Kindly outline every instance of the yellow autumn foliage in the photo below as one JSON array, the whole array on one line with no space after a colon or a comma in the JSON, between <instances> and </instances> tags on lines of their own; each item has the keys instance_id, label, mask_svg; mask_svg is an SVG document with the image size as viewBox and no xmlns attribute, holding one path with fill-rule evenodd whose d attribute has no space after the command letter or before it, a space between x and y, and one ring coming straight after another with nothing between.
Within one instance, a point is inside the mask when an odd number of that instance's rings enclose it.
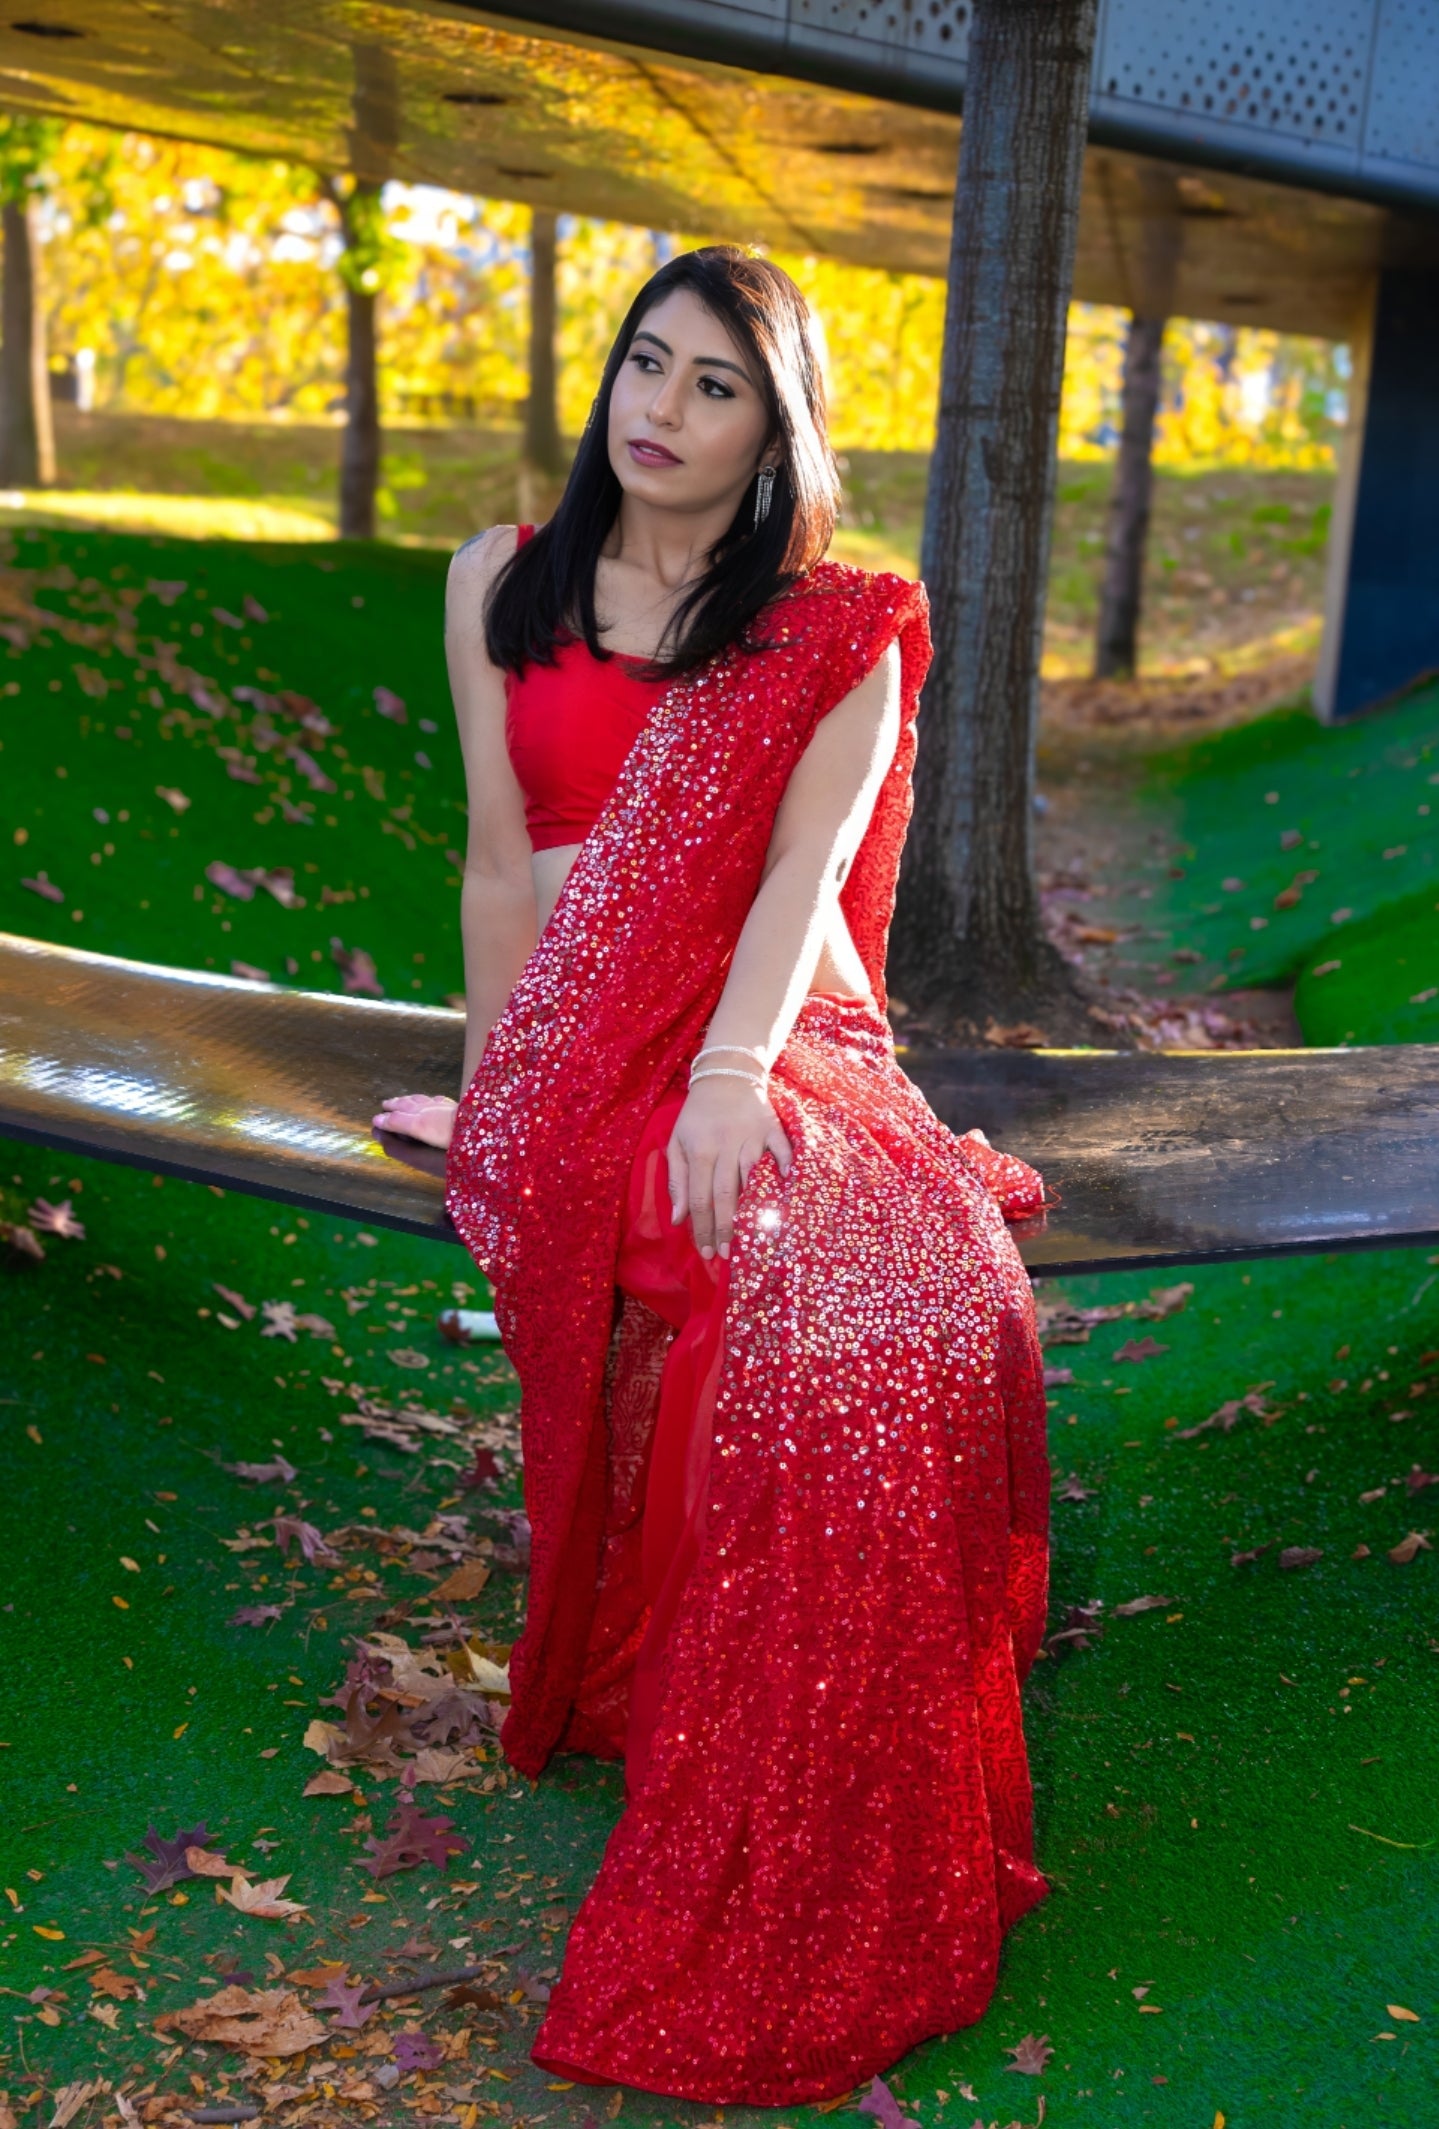
<instances>
[{"instance_id":1,"label":"yellow autumn foliage","mask_svg":"<svg viewBox=\"0 0 1439 2129\"><path fill-rule=\"evenodd\" d=\"M345 312L337 215L313 174L291 165L165 140L74 125L65 129L50 159L41 223L45 304L54 357L94 351L97 405L197 417L338 418L343 400ZM398 262L381 301L381 400L390 419L461 414L498 426L517 420L526 389L528 209L399 183L386 188L383 203ZM1224 465L1305 469L1332 465L1346 369L1345 351L1264 331L1173 320L1166 338L1164 395L1154 449L1158 463L1175 468ZM945 306L941 282L779 252L823 323L833 427L839 449L924 452L931 444ZM581 217L562 218L559 274L561 423L572 436L583 426L604 355L637 287L684 239ZM1099 305L1071 306L1058 446L1064 459L1104 458L1112 452L1120 410L1124 314Z\"/></svg>"}]
</instances>

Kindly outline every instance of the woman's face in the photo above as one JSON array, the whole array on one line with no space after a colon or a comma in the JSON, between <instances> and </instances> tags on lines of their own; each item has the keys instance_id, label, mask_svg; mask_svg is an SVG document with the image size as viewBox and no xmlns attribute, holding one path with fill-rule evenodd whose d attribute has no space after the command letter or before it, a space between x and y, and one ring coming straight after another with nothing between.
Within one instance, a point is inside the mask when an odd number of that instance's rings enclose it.
<instances>
[{"instance_id":1,"label":"woman's face","mask_svg":"<svg viewBox=\"0 0 1439 2129\"><path fill-rule=\"evenodd\" d=\"M633 336L614 385L610 402L608 444L611 465L626 494L655 506L692 514L724 509L732 514L763 456L772 461L778 453L766 447L768 416L751 362L722 323L688 290L679 288L645 313Z\"/></svg>"}]
</instances>

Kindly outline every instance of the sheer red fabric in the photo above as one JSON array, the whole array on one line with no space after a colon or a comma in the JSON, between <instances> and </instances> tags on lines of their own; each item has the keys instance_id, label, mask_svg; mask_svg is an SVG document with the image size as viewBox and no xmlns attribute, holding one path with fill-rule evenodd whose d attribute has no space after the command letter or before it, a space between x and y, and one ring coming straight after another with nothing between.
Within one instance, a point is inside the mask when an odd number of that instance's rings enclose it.
<instances>
[{"instance_id":1,"label":"sheer red fabric","mask_svg":"<svg viewBox=\"0 0 1439 2129\"><path fill-rule=\"evenodd\" d=\"M526 1503L533 1529L529 1615L510 1657L512 1704L501 1737L511 1763L537 1778L556 1749L627 1759L627 1804L577 1919L532 2055L545 2069L713 2103L792 2104L841 2094L927 2037L974 2021L991 1996L1003 1930L1047 1890L1035 1864L1019 1690L1044 1628L1048 1491L1042 1377L1032 1295L1006 1220L1040 1213L1043 1184L1027 1165L944 1127L899 1066L884 1009L883 960L911 791L918 693L930 653L921 588L826 563L768 610L765 649L737 650L664 693L647 718L459 1106L447 1196L457 1227L492 1282L502 1337L521 1381ZM874 998L807 997L771 1077L771 1098L795 1153L787 1177L766 1153L743 1190L727 1274L695 1269L655 1228L655 1170L759 881L779 799L816 725L897 639L903 670L901 740L840 899Z\"/></svg>"}]
</instances>

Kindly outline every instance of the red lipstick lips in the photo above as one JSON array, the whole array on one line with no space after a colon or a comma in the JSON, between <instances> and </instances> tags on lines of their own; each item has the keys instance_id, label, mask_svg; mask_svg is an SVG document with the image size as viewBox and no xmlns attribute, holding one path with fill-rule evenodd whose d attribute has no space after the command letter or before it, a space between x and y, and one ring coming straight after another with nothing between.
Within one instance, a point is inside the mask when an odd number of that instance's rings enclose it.
<instances>
[{"instance_id":1,"label":"red lipstick lips","mask_svg":"<svg viewBox=\"0 0 1439 2129\"><path fill-rule=\"evenodd\" d=\"M681 460L662 445L646 439L630 439L627 447L631 455L639 464L655 466L679 465Z\"/></svg>"}]
</instances>

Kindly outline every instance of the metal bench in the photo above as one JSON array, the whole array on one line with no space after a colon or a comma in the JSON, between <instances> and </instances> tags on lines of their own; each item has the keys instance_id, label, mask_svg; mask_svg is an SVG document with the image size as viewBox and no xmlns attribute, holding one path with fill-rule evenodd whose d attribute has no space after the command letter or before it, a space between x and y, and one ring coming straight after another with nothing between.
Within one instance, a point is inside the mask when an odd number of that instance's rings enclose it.
<instances>
[{"instance_id":1,"label":"metal bench","mask_svg":"<svg viewBox=\"0 0 1439 2129\"><path fill-rule=\"evenodd\" d=\"M1063 1200L1059 1210L1013 1230L1032 1273L1051 1275L1439 1241L1439 1045L1347 1049L1144 1054L1071 1051L940 1052L901 1059L940 1117L958 1132L978 1124L996 1145L1033 1163ZM457 1086L462 1053L462 1018L454 1012L296 991L81 952L0 933L0 1135L256 1194L311 1210L455 1241L442 1207L442 1157L398 1139L377 1143L367 1123L385 1093Z\"/></svg>"}]
</instances>

